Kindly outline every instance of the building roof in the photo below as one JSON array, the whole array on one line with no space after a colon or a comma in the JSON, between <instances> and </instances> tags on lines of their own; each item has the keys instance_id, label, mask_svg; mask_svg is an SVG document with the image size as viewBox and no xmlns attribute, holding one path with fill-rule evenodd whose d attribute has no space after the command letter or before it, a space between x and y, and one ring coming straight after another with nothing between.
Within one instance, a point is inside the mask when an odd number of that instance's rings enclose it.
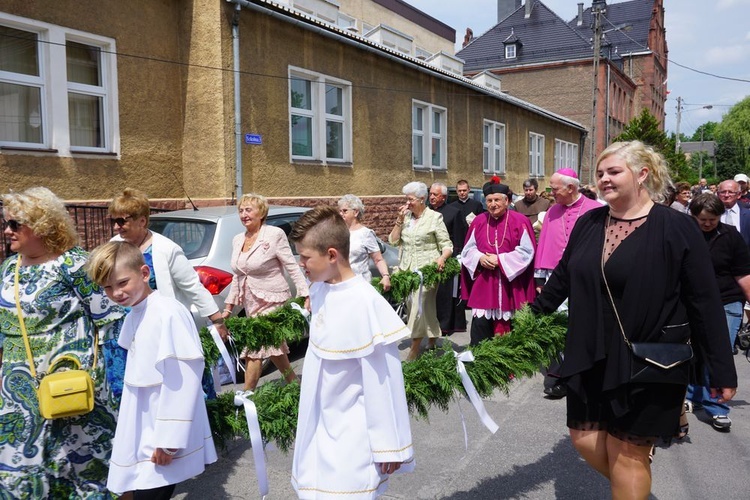
<instances>
[{"instance_id":1,"label":"building roof","mask_svg":"<svg viewBox=\"0 0 750 500\"><path fill-rule=\"evenodd\" d=\"M525 18L525 5L519 8L488 31L474 40L456 54L466 61L465 71L470 72L491 68L498 69L560 61L592 58L592 16L590 7L584 10L581 25L578 25L578 16L568 22L564 21L540 0L526 0L532 3L530 18ZM648 51L648 40L653 4L653 0L632 0L625 2L607 5L602 21L602 29L606 33L603 47L610 47L611 54L604 50L602 54L616 60L624 54ZM505 59L503 42L514 34L521 44L514 59Z\"/></svg>"},{"instance_id":2,"label":"building roof","mask_svg":"<svg viewBox=\"0 0 750 500\"><path fill-rule=\"evenodd\" d=\"M287 20L292 23L349 43L362 49L378 53L390 59L443 79L449 80L479 92L514 105L550 119L570 126L582 131L586 131L585 127L576 121L510 95L499 92L479 84L466 77L455 74L432 65L424 61L397 51L373 41L367 38L288 7L273 0L228 0L244 7L255 8L261 11ZM457 59L458 54L450 57Z\"/></svg>"},{"instance_id":3,"label":"building roof","mask_svg":"<svg viewBox=\"0 0 750 500\"><path fill-rule=\"evenodd\" d=\"M714 157L716 150L717 146L717 142L713 141L693 142L688 141L686 142L680 142L680 150L685 154L690 154L703 151L710 157Z\"/></svg>"},{"instance_id":4,"label":"building roof","mask_svg":"<svg viewBox=\"0 0 750 500\"><path fill-rule=\"evenodd\" d=\"M632 0L624 2L606 5L606 10L602 18L602 29L605 33L603 44L609 43L613 54L625 55L623 54L643 52L648 50L648 40L654 0ZM577 17L570 21L569 25L587 39L591 39L593 21L590 7L583 11L583 22L578 26Z\"/></svg>"},{"instance_id":5,"label":"building roof","mask_svg":"<svg viewBox=\"0 0 750 500\"><path fill-rule=\"evenodd\" d=\"M394 12L408 20L437 35L448 40L453 44L456 40L456 34L455 29L420 10L402 0L372 0L376 3Z\"/></svg>"},{"instance_id":6,"label":"building roof","mask_svg":"<svg viewBox=\"0 0 750 500\"><path fill-rule=\"evenodd\" d=\"M476 38L456 55L466 60L465 71L469 72L492 68L516 67L523 65L573 59L590 58L592 54L591 42L577 31L539 0L527 0L532 2L530 18L525 18L525 5L519 8L484 34ZM520 42L515 59L505 59L504 43L512 35Z\"/></svg>"}]
</instances>

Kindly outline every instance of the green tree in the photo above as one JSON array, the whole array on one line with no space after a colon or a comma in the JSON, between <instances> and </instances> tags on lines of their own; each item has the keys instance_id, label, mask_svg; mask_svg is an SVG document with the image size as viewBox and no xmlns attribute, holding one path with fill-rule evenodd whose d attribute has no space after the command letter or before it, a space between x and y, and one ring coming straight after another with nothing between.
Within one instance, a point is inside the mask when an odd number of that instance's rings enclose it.
<instances>
[{"instance_id":1,"label":"green tree","mask_svg":"<svg viewBox=\"0 0 750 500\"><path fill-rule=\"evenodd\" d=\"M717 151L717 168L723 172L731 173L730 178L739 172L747 173L750 169L750 153L748 149L750 145L750 95L730 109L716 129L718 147L721 157Z\"/></svg>"},{"instance_id":2,"label":"green tree","mask_svg":"<svg viewBox=\"0 0 750 500\"><path fill-rule=\"evenodd\" d=\"M675 153L676 138L674 134L668 136L664 131L659 128L659 122L648 110L644 108L640 115L632 119L619 136L615 138L615 141L622 141L639 140L651 146L665 157L673 180L683 180L690 182L695 176L695 174L688 165L684 155Z\"/></svg>"},{"instance_id":3,"label":"green tree","mask_svg":"<svg viewBox=\"0 0 750 500\"><path fill-rule=\"evenodd\" d=\"M709 121L699 126L694 133L692 137L688 140L693 142L708 141L712 141L716 140L716 130L720 123Z\"/></svg>"}]
</instances>

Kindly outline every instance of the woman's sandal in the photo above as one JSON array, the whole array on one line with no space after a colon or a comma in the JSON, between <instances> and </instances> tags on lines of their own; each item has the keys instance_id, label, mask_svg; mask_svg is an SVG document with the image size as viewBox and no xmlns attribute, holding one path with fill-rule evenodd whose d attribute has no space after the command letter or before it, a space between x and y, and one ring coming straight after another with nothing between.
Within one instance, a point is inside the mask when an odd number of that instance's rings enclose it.
<instances>
[{"instance_id":1,"label":"woman's sandal","mask_svg":"<svg viewBox=\"0 0 750 500\"><path fill-rule=\"evenodd\" d=\"M683 404L683 408L679 420L679 432L674 436L678 440L682 440L688 435L689 431L689 424L686 412L685 406Z\"/></svg>"}]
</instances>

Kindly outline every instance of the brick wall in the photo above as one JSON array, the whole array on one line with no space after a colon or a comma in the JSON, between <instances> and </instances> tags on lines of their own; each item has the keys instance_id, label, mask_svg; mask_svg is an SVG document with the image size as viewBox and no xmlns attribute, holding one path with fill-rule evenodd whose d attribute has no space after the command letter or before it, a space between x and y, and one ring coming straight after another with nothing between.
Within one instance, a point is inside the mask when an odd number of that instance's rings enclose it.
<instances>
[{"instance_id":1,"label":"brick wall","mask_svg":"<svg viewBox=\"0 0 750 500\"><path fill-rule=\"evenodd\" d=\"M361 199L365 207L365 214L362 223L367 227L375 231L378 236L385 241L395 222L399 205L403 204L403 196L385 196L381 197L375 196L368 197L364 195ZM337 206L337 202L340 197L315 197L311 198L268 198L270 204L279 205L285 205L309 207L314 207L320 205L326 205Z\"/></svg>"}]
</instances>

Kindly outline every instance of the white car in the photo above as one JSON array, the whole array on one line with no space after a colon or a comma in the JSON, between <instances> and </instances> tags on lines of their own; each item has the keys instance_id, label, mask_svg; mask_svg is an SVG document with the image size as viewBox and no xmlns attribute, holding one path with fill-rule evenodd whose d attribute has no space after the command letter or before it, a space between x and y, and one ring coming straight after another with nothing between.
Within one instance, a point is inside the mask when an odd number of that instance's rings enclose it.
<instances>
[{"instance_id":1,"label":"white car","mask_svg":"<svg viewBox=\"0 0 750 500\"><path fill-rule=\"evenodd\" d=\"M180 245L189 261L195 268L203 285L211 292L219 308L223 309L233 275L230 265L232 249L232 241L235 235L245 232L245 228L240 221L236 206L208 207L197 210L187 209L150 215L150 229L163 235ZM282 228L288 236L294 222L309 208L299 207L270 205L266 223ZM397 249L378 240L382 252L390 270L398 264L398 253ZM197 316L197 311L192 310L197 325L202 326L206 320ZM373 276L379 276L379 272L371 262L371 269ZM244 315L241 306L236 306L234 313ZM295 291L294 285L287 276L293 296ZM293 244L292 252L297 255Z\"/></svg>"}]
</instances>

